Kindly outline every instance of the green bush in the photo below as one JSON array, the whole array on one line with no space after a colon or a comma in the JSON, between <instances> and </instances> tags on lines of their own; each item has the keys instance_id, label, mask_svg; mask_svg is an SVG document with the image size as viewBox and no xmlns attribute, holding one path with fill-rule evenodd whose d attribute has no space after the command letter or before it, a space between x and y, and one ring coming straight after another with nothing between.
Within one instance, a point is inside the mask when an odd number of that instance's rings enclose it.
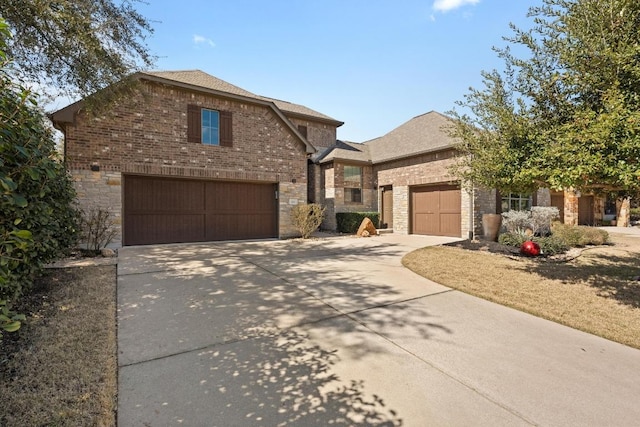
<instances>
[{"instance_id":1,"label":"green bush","mask_svg":"<svg viewBox=\"0 0 640 427\"><path fill-rule=\"evenodd\" d=\"M640 208L631 208L630 211L630 220L633 221L640 221Z\"/></svg>"},{"instance_id":2,"label":"green bush","mask_svg":"<svg viewBox=\"0 0 640 427\"><path fill-rule=\"evenodd\" d=\"M561 239L553 235L549 235L551 236L535 237L533 240L540 245L542 255L549 256L564 253L569 249L569 246Z\"/></svg>"},{"instance_id":3,"label":"green bush","mask_svg":"<svg viewBox=\"0 0 640 427\"><path fill-rule=\"evenodd\" d=\"M525 241L530 240L530 237L523 233L519 232L507 232L499 235L498 240L499 243L504 245L516 247L520 247Z\"/></svg>"},{"instance_id":4,"label":"green bush","mask_svg":"<svg viewBox=\"0 0 640 427\"><path fill-rule=\"evenodd\" d=\"M498 240L501 244L518 248L526 241L531 240L537 243L540 247L542 255L549 256L566 252L570 247L560 238L554 235L546 236L529 236L524 233L514 232L516 233L504 233L500 235Z\"/></svg>"},{"instance_id":5,"label":"green bush","mask_svg":"<svg viewBox=\"0 0 640 427\"><path fill-rule=\"evenodd\" d=\"M601 229L587 226L576 226L557 223L552 226L552 235L561 240L569 247L583 247L589 245L600 245L610 243L609 235L606 231Z\"/></svg>"},{"instance_id":6,"label":"green bush","mask_svg":"<svg viewBox=\"0 0 640 427\"><path fill-rule=\"evenodd\" d=\"M351 234L356 233L364 218L369 218L377 228L378 227L380 216L379 212L343 212L341 213L336 213L337 230L342 233L347 233Z\"/></svg>"},{"instance_id":7,"label":"green bush","mask_svg":"<svg viewBox=\"0 0 640 427\"><path fill-rule=\"evenodd\" d=\"M42 271L43 265L54 260L76 244L79 215L73 204L75 196L71 180L61 162L56 159L57 155L54 138L43 114L29 90L13 82L9 74L10 63L6 61L2 51L3 41L7 36L6 27L0 18L0 121L2 125L2 135L0 139L0 300L6 300L5 309L10 311L11 307L38 274Z\"/></svg>"}]
</instances>

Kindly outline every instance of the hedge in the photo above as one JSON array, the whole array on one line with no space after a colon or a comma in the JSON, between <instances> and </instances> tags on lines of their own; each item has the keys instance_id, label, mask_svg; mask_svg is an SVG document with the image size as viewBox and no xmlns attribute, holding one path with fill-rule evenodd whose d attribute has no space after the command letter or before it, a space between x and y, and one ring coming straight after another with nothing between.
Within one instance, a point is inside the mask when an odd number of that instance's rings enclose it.
<instances>
[{"instance_id":1,"label":"hedge","mask_svg":"<svg viewBox=\"0 0 640 427\"><path fill-rule=\"evenodd\" d=\"M351 234L356 233L364 218L369 218L377 228L379 223L380 215L378 212L342 212L340 213L336 213L337 231Z\"/></svg>"}]
</instances>

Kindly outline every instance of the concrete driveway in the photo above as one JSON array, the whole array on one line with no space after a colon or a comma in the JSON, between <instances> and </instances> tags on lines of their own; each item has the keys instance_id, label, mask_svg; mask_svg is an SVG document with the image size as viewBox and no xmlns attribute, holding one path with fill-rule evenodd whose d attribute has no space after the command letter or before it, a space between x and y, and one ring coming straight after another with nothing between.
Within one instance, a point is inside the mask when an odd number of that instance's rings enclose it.
<instances>
[{"instance_id":1,"label":"concrete driveway","mask_svg":"<svg viewBox=\"0 0 640 427\"><path fill-rule=\"evenodd\" d=\"M118 426L324 426L331 425L476 426L550 425L637 426L640 419L640 351L463 294L419 277L400 266L401 256L414 249L454 240L435 237L385 235L366 239L349 238L196 244L122 248L119 253L118 280L119 399Z\"/></svg>"}]
</instances>

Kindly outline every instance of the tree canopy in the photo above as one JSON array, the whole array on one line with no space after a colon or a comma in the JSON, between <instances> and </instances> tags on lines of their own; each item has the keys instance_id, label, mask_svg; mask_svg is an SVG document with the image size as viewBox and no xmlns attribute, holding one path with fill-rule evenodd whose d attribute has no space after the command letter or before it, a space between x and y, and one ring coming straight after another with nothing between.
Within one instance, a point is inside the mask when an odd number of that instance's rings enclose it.
<instances>
[{"instance_id":1,"label":"tree canopy","mask_svg":"<svg viewBox=\"0 0 640 427\"><path fill-rule=\"evenodd\" d=\"M146 37L152 33L151 25L134 7L136 0L3 0L0 4L0 15L9 25L13 36L8 42L6 52L18 74L22 80L39 84L71 97L85 97L123 80L134 71L152 66L154 59L149 53L145 43Z\"/></svg>"},{"instance_id":2,"label":"tree canopy","mask_svg":"<svg viewBox=\"0 0 640 427\"><path fill-rule=\"evenodd\" d=\"M540 187L616 193L622 196L635 195L640 191L640 3L636 0L543 0L542 6L531 8L528 15L533 21L532 29L524 30L511 25L512 35L505 38L508 47L495 50L506 66L502 71L482 72L484 88L471 90L459 104L468 113L451 112L455 120L450 134L460 139L460 158L454 170L466 180L506 192L528 192ZM514 51L526 53L519 57Z\"/></svg>"}]
</instances>

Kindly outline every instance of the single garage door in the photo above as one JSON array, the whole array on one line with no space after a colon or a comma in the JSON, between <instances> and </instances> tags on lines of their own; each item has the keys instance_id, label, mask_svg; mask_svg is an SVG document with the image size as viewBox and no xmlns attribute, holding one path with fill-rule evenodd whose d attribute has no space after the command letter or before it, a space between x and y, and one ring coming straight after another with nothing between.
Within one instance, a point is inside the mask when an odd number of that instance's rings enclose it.
<instances>
[{"instance_id":1,"label":"single garage door","mask_svg":"<svg viewBox=\"0 0 640 427\"><path fill-rule=\"evenodd\" d=\"M277 215L276 184L263 184L197 180L133 176L124 176L124 245L131 245L267 238L277 237Z\"/></svg>"},{"instance_id":2,"label":"single garage door","mask_svg":"<svg viewBox=\"0 0 640 427\"><path fill-rule=\"evenodd\" d=\"M459 187L448 185L417 187L411 189L411 232L414 234L433 235L457 237L461 237L461 192Z\"/></svg>"}]
</instances>

